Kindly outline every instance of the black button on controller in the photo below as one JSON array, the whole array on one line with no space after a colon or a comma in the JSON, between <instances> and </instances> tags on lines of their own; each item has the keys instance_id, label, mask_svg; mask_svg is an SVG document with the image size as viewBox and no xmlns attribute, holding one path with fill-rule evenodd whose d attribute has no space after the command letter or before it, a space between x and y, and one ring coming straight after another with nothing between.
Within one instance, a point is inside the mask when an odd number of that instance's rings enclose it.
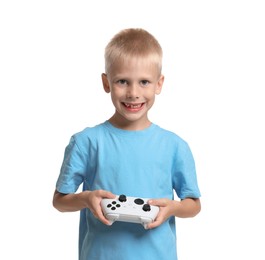
<instances>
[{"instance_id":1,"label":"black button on controller","mask_svg":"<svg viewBox=\"0 0 265 260\"><path fill-rule=\"evenodd\" d=\"M133 201L138 205L143 205L144 203L144 201L142 199L138 198Z\"/></svg>"},{"instance_id":2,"label":"black button on controller","mask_svg":"<svg viewBox=\"0 0 265 260\"><path fill-rule=\"evenodd\" d=\"M151 206L148 204L144 204L142 209L147 212L148 211L152 210L151 209Z\"/></svg>"},{"instance_id":3,"label":"black button on controller","mask_svg":"<svg viewBox=\"0 0 265 260\"><path fill-rule=\"evenodd\" d=\"M122 202L126 202L127 200L126 196L124 195L120 195L119 197L119 201Z\"/></svg>"}]
</instances>

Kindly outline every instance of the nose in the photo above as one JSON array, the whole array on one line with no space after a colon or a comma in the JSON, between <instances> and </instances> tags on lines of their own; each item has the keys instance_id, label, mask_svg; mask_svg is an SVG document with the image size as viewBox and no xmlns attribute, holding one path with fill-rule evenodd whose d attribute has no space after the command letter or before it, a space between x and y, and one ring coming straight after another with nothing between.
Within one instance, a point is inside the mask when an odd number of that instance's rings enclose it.
<instances>
[{"instance_id":1,"label":"nose","mask_svg":"<svg viewBox=\"0 0 265 260\"><path fill-rule=\"evenodd\" d=\"M130 99L139 99L140 95L140 89L138 85L136 84L132 84L128 86L127 90L126 97Z\"/></svg>"}]
</instances>

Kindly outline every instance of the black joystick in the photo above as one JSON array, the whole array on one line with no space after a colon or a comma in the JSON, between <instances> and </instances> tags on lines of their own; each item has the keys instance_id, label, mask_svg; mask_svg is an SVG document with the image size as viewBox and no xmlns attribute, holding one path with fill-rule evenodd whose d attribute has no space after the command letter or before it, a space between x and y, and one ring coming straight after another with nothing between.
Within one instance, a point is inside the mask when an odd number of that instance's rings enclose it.
<instances>
[{"instance_id":1,"label":"black joystick","mask_svg":"<svg viewBox=\"0 0 265 260\"><path fill-rule=\"evenodd\" d=\"M149 204L144 204L143 206L143 210L146 212L151 210L151 208Z\"/></svg>"},{"instance_id":2,"label":"black joystick","mask_svg":"<svg viewBox=\"0 0 265 260\"><path fill-rule=\"evenodd\" d=\"M127 200L126 195L120 195L119 197L119 201L122 202L126 202Z\"/></svg>"}]
</instances>

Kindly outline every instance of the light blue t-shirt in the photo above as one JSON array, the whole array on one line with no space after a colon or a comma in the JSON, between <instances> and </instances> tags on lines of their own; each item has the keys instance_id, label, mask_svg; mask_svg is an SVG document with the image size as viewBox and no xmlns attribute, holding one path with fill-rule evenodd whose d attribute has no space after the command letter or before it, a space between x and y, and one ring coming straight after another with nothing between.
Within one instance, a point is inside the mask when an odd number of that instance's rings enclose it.
<instances>
[{"instance_id":1,"label":"light blue t-shirt","mask_svg":"<svg viewBox=\"0 0 265 260\"><path fill-rule=\"evenodd\" d=\"M123 194L127 196L147 198L164 198L173 199L173 189L181 200L188 197L195 198L201 197L197 182L194 160L188 144L182 139L172 132L165 130L154 124L144 130L136 131L129 131L116 128L107 121L94 127L88 128L72 136L69 144L66 148L64 159L56 186L57 191L66 194L76 192L79 186L83 183L83 190L93 190L104 189L118 195ZM115 222L111 227L103 224L93 216L89 209L83 209L80 213L79 246L79 260L133 260L140 259L163 260L177 260L175 218L172 217L155 229L145 230L142 225L133 223Z\"/></svg>"}]
</instances>

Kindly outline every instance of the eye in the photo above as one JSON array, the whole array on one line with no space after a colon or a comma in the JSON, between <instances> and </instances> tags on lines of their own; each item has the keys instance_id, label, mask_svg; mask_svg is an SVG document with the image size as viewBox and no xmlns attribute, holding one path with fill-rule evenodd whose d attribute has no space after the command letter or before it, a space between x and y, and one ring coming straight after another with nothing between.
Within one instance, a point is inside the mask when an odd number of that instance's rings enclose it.
<instances>
[{"instance_id":1,"label":"eye","mask_svg":"<svg viewBox=\"0 0 265 260\"><path fill-rule=\"evenodd\" d=\"M147 80L142 80L140 83L141 85L146 87L147 86L149 85L147 84L151 83Z\"/></svg>"},{"instance_id":2,"label":"eye","mask_svg":"<svg viewBox=\"0 0 265 260\"><path fill-rule=\"evenodd\" d=\"M127 80L123 79L121 79L116 82L120 85L124 85L128 84Z\"/></svg>"}]
</instances>

